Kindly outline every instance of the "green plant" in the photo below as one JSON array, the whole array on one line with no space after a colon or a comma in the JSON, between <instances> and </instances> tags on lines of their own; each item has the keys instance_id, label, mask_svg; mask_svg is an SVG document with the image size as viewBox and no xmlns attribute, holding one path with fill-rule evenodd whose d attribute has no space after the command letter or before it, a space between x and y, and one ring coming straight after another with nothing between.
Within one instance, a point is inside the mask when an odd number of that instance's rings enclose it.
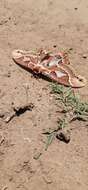
<instances>
[{"instance_id":1,"label":"green plant","mask_svg":"<svg viewBox=\"0 0 88 190\"><path fill-rule=\"evenodd\" d=\"M45 150L47 150L50 144L53 142L54 138L59 130L63 130L67 125L66 120L64 118L58 121L58 125L56 129L54 129L50 130L50 129L43 133L43 134L47 135L47 140L45 146Z\"/></svg>"},{"instance_id":2,"label":"green plant","mask_svg":"<svg viewBox=\"0 0 88 190\"><path fill-rule=\"evenodd\" d=\"M52 87L52 92L56 94L56 99L59 100L60 104L61 102L62 108L62 112L71 112L69 111L73 112L73 116L75 117L75 119L85 120L84 121L88 120L88 103L84 102L81 101L79 96L77 94L76 96L72 88L70 87L65 87L61 85L55 84L54 84L50 87Z\"/></svg>"}]
</instances>

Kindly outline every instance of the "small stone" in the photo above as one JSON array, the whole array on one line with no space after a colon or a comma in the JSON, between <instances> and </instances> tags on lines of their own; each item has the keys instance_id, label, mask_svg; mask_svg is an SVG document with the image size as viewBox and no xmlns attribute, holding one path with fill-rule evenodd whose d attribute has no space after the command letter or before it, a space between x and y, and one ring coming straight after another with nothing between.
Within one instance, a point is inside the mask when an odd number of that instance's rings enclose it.
<instances>
[{"instance_id":1,"label":"small stone","mask_svg":"<svg viewBox=\"0 0 88 190\"><path fill-rule=\"evenodd\" d=\"M56 134L56 138L66 143L69 143L70 139L70 131L68 130L66 131L62 130L64 131L60 131L60 132Z\"/></svg>"},{"instance_id":2,"label":"small stone","mask_svg":"<svg viewBox=\"0 0 88 190\"><path fill-rule=\"evenodd\" d=\"M85 59L87 58L87 55L85 54L84 53L82 57Z\"/></svg>"},{"instance_id":3,"label":"small stone","mask_svg":"<svg viewBox=\"0 0 88 190\"><path fill-rule=\"evenodd\" d=\"M7 75L7 77L11 77L11 72L9 71Z\"/></svg>"},{"instance_id":4,"label":"small stone","mask_svg":"<svg viewBox=\"0 0 88 190\"><path fill-rule=\"evenodd\" d=\"M9 70L7 74L6 72L4 75L6 77L11 77L11 72Z\"/></svg>"},{"instance_id":5,"label":"small stone","mask_svg":"<svg viewBox=\"0 0 88 190\"><path fill-rule=\"evenodd\" d=\"M9 181L12 181L13 179L13 177L11 175L9 178Z\"/></svg>"},{"instance_id":6,"label":"small stone","mask_svg":"<svg viewBox=\"0 0 88 190\"><path fill-rule=\"evenodd\" d=\"M11 20L11 17L7 18L10 20Z\"/></svg>"},{"instance_id":7,"label":"small stone","mask_svg":"<svg viewBox=\"0 0 88 190\"><path fill-rule=\"evenodd\" d=\"M56 46L58 45L53 45L54 48L58 47Z\"/></svg>"},{"instance_id":8,"label":"small stone","mask_svg":"<svg viewBox=\"0 0 88 190\"><path fill-rule=\"evenodd\" d=\"M69 51L72 51L73 50L72 46L70 49L69 47Z\"/></svg>"},{"instance_id":9,"label":"small stone","mask_svg":"<svg viewBox=\"0 0 88 190\"><path fill-rule=\"evenodd\" d=\"M0 109L0 118L3 118L5 114L3 109Z\"/></svg>"},{"instance_id":10,"label":"small stone","mask_svg":"<svg viewBox=\"0 0 88 190\"><path fill-rule=\"evenodd\" d=\"M76 7L73 9L78 10L78 8Z\"/></svg>"}]
</instances>

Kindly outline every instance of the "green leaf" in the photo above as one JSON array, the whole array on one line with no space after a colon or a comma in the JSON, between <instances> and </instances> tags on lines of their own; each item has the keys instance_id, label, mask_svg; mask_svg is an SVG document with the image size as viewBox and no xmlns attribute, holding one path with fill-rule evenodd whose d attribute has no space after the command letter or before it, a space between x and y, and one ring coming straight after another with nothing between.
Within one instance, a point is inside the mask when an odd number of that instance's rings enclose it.
<instances>
[{"instance_id":1,"label":"green leaf","mask_svg":"<svg viewBox=\"0 0 88 190\"><path fill-rule=\"evenodd\" d=\"M45 148L45 150L46 152L49 146L52 142L54 138L55 134L56 133L52 133L48 135L47 136L47 140Z\"/></svg>"}]
</instances>

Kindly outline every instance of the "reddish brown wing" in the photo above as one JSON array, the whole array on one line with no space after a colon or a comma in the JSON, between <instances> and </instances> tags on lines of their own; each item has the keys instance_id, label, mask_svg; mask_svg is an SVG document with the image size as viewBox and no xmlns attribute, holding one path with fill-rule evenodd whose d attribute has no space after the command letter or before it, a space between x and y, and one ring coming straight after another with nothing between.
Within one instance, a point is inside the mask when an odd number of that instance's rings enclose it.
<instances>
[{"instance_id":1,"label":"reddish brown wing","mask_svg":"<svg viewBox=\"0 0 88 190\"><path fill-rule=\"evenodd\" d=\"M68 62L67 58L61 53L60 55L60 53L56 55L51 54L44 52L42 52L43 57L41 59L41 53L36 55L20 50L15 50L14 52L13 50L12 56L16 63L26 68L26 69L30 69L34 72L41 73L46 76L47 76L52 79L52 80L57 82L61 84L63 84L67 86L77 87L81 87L85 86L86 82L86 80L82 77L76 77L76 76L72 70L67 66Z\"/></svg>"}]
</instances>

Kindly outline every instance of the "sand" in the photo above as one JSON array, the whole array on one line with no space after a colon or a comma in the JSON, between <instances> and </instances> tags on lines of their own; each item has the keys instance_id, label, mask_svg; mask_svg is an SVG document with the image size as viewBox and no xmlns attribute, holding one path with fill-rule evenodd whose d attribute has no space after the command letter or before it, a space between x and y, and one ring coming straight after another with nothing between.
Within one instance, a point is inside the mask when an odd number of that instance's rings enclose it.
<instances>
[{"instance_id":1,"label":"sand","mask_svg":"<svg viewBox=\"0 0 88 190\"><path fill-rule=\"evenodd\" d=\"M13 118L10 122L6 123L4 119L0 117L0 190L55 190L88 190L88 129L85 123L76 121L71 126L76 128L71 133L71 141L67 144L55 139L46 152L44 150L46 137L42 134L43 130L57 126L57 120L59 116L58 109L54 95L50 93L49 81L39 78L35 78L32 73L26 71L14 63L11 56L11 52L15 49L37 50L35 48L47 48L54 51L65 50L71 49L69 55L72 67L73 67L77 74L84 75L88 80L88 2L85 0L43 0L0 0L0 111L8 114L13 105L22 105L28 102L32 102L34 105L33 111L27 111L19 116ZM77 90L83 100L88 100L88 84L84 88ZM43 151L43 153L38 160L34 159L35 155Z\"/></svg>"}]
</instances>

